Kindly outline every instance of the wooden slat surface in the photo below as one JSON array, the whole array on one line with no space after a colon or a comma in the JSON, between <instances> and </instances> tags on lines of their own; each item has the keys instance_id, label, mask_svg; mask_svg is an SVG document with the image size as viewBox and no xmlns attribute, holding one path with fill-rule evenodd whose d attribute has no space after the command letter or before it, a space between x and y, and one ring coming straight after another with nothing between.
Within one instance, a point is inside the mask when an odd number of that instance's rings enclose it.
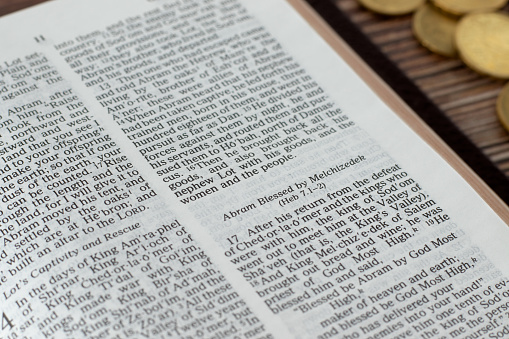
<instances>
[{"instance_id":1,"label":"wooden slat surface","mask_svg":"<svg viewBox=\"0 0 509 339\"><path fill-rule=\"evenodd\" d=\"M443 57L433 54L419 44L413 36L411 28L412 14L399 17L388 17L373 13L360 6L357 0L335 0L336 5L370 38L372 42L380 48L384 54L402 70L449 118L493 163L509 177L509 135L498 121L495 108L497 97L505 82L477 74L465 66L460 60ZM509 11L509 5L502 10Z\"/></svg>"},{"instance_id":2,"label":"wooden slat surface","mask_svg":"<svg viewBox=\"0 0 509 339\"><path fill-rule=\"evenodd\" d=\"M0 16L8 14L13 12L19 10L38 4L48 0L0 0Z\"/></svg>"}]
</instances>

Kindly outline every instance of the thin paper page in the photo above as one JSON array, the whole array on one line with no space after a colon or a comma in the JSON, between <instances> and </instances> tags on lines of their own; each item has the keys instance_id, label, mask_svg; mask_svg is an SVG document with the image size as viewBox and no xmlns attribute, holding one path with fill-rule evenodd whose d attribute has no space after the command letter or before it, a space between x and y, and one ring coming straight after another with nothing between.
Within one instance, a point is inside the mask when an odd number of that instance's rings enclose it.
<instances>
[{"instance_id":1,"label":"thin paper page","mask_svg":"<svg viewBox=\"0 0 509 339\"><path fill-rule=\"evenodd\" d=\"M77 336L165 336L324 338L341 334L353 337L422 336L499 333L503 328L502 307L507 301L505 283L508 228L458 174L409 128L369 88L286 2L264 1L153 2L133 1L54 3L0 21L2 31L12 30L0 43L7 47L0 74L0 100L7 115L2 115L3 195L12 202L2 212L4 283L12 293L3 296L12 307L3 314L10 331L19 331L21 320L27 333L64 333ZM29 241L18 230L26 224L41 235ZM39 23L36 33L21 26L21 17ZM78 282L73 293L66 292L73 281ZM29 242L36 253L22 250ZM16 286L19 276L25 292Z\"/></svg>"}]
</instances>

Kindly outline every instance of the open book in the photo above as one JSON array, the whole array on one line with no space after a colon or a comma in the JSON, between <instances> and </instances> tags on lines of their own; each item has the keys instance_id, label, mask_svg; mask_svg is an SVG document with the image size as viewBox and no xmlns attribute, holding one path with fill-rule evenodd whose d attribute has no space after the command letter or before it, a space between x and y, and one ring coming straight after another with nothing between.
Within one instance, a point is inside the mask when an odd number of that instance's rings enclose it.
<instances>
[{"instance_id":1,"label":"open book","mask_svg":"<svg viewBox=\"0 0 509 339\"><path fill-rule=\"evenodd\" d=\"M201 1L89 0L53 2L0 19L0 242L0 338L8 338L438 338L502 338L509 334L509 249L508 210L452 152L300 2L275 0L205 0Z\"/></svg>"}]
</instances>

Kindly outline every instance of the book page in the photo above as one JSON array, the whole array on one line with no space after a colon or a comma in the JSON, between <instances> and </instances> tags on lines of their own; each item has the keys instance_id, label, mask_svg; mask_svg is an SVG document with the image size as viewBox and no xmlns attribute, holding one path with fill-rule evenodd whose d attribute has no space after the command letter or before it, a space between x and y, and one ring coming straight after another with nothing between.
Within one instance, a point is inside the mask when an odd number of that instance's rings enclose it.
<instances>
[{"instance_id":1,"label":"book page","mask_svg":"<svg viewBox=\"0 0 509 339\"><path fill-rule=\"evenodd\" d=\"M379 338L503 336L506 330L508 297L506 256L509 236L506 226L476 192L396 115L316 33L292 7L284 1L115 1L95 2L54 2L0 20L2 55L0 71L1 198L0 233L4 246L0 255L2 296L2 332L3 337L176 338ZM22 22L34 22L30 30Z\"/></svg>"}]
</instances>

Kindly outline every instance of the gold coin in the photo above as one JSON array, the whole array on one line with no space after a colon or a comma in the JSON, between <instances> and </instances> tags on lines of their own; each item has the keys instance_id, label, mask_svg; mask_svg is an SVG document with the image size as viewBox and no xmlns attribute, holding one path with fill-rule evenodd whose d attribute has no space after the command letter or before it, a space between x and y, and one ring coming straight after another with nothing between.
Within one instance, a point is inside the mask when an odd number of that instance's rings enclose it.
<instances>
[{"instance_id":1,"label":"gold coin","mask_svg":"<svg viewBox=\"0 0 509 339\"><path fill-rule=\"evenodd\" d=\"M420 8L414 15L412 25L414 34L421 44L433 52L446 56L451 57L457 56L457 51L455 46L454 37L458 20L448 16L440 11L430 4L426 4Z\"/></svg>"},{"instance_id":2,"label":"gold coin","mask_svg":"<svg viewBox=\"0 0 509 339\"><path fill-rule=\"evenodd\" d=\"M509 79L509 16L501 13L478 13L465 16L458 24L455 36L456 46L463 61L471 68L480 73L492 76L498 78Z\"/></svg>"},{"instance_id":3,"label":"gold coin","mask_svg":"<svg viewBox=\"0 0 509 339\"><path fill-rule=\"evenodd\" d=\"M417 9L427 1L425 0L359 0L362 5L367 8L375 12L386 15L401 15L411 13Z\"/></svg>"},{"instance_id":4,"label":"gold coin","mask_svg":"<svg viewBox=\"0 0 509 339\"><path fill-rule=\"evenodd\" d=\"M500 121L506 129L507 130L509 131L509 84L507 84L502 90L498 98L497 103L497 113Z\"/></svg>"},{"instance_id":5,"label":"gold coin","mask_svg":"<svg viewBox=\"0 0 509 339\"><path fill-rule=\"evenodd\" d=\"M506 4L508 0L432 0L435 5L443 10L456 15L462 15L467 13L483 11L491 11L502 8Z\"/></svg>"}]
</instances>

